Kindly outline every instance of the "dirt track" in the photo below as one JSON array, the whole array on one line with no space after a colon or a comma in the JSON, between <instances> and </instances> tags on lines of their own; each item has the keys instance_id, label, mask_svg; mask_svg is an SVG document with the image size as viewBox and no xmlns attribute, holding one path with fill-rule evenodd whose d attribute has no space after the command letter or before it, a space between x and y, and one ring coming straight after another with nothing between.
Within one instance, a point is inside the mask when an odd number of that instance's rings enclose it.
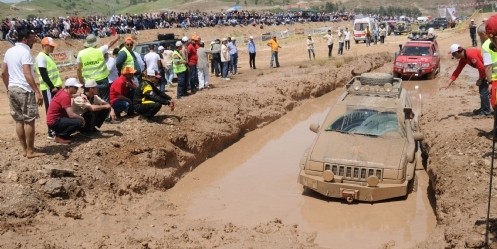
<instances>
[{"instance_id":1,"label":"dirt track","mask_svg":"<svg viewBox=\"0 0 497 249\"><path fill-rule=\"evenodd\" d=\"M77 137L74 145L64 146L45 141L45 127L38 121L36 147L49 155L28 161L19 156L19 147L13 131L13 125L4 104L0 118L1 127L0 144L3 148L0 166L0 248L209 248L213 247L234 248L313 248L316 234L304 232L298 227L279 219L269 220L253 227L237 226L230 222L193 219L178 215L181 211L174 202L164 199L163 192L168 190L184 175L201 163L237 141L248 132L263 126L286 114L307 99L321 96L341 85L354 74L377 69L387 72L392 58L392 53L405 38L393 36L387 45L370 47L354 46L344 59L307 61L303 38L285 40L281 54L282 68L266 69L268 55L261 46L257 62L260 69L250 72L243 56L240 60L240 73L231 82L211 81L215 88L180 100L174 113L165 110L159 114L164 120L159 123L145 123L135 118L129 119L118 125L105 125L103 136L92 139ZM479 130L491 131L491 119L474 119L460 114L471 110L478 104L477 89L464 82L473 82L470 75L460 77L455 88L437 93L425 102L423 110L423 129L426 133L425 145L429 158L429 171L435 183L437 227L433 233L419 248L434 248L476 246L481 242L481 220L484 215L488 174L490 140L479 134ZM456 37L464 47L469 44L468 34L446 31L440 34L439 43L443 52ZM75 169L75 177L52 178L45 173L44 166ZM442 52L444 69L440 77L447 79L447 72L454 68L455 62ZM324 56L324 41L319 41L317 55ZM74 42L65 46L78 47ZM218 32L234 32L225 29ZM250 34L262 31L250 30ZM6 96L2 87L1 96ZM387 243L384 248L392 247Z\"/></svg>"}]
</instances>

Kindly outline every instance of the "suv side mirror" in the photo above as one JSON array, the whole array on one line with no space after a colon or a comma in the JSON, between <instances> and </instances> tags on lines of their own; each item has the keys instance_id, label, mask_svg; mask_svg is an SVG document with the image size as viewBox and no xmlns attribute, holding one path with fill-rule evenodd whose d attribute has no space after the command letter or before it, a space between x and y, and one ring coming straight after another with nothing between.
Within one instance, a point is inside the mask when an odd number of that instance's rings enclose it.
<instances>
[{"instance_id":1,"label":"suv side mirror","mask_svg":"<svg viewBox=\"0 0 497 249\"><path fill-rule=\"evenodd\" d=\"M318 125L320 124L314 123L310 125L309 128L309 129L315 133L317 133L319 129L320 126Z\"/></svg>"}]
</instances>

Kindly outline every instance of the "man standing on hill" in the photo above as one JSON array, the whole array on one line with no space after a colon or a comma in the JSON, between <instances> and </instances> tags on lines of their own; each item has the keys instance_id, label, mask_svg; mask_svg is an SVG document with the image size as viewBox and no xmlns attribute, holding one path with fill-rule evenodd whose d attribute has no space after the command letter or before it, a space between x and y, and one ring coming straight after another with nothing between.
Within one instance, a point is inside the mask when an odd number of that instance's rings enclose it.
<instances>
[{"instance_id":1,"label":"man standing on hill","mask_svg":"<svg viewBox=\"0 0 497 249\"><path fill-rule=\"evenodd\" d=\"M330 58L332 57L333 41L332 31L330 30L328 30L327 34L322 37L327 40L328 52L328 57Z\"/></svg>"},{"instance_id":2,"label":"man standing on hill","mask_svg":"<svg viewBox=\"0 0 497 249\"><path fill-rule=\"evenodd\" d=\"M8 49L5 54L2 66L2 79L7 90L10 106L10 113L16 123L16 132L22 147L24 157L31 158L42 155L34 152L35 126L35 119L39 117L38 106L41 106L43 102L43 97L37 85L34 80L33 71L33 58L30 51L36 39L35 33L27 29L23 29L18 31L18 38L20 42L17 42L14 47Z\"/></svg>"},{"instance_id":3,"label":"man standing on hill","mask_svg":"<svg viewBox=\"0 0 497 249\"><path fill-rule=\"evenodd\" d=\"M59 71L56 64L50 55L56 47L57 45L52 38L48 37L44 37L41 43L42 45L42 51L37 55L35 65L35 72L39 75L40 89L42 93L45 107L45 111L48 112L49 104L56 92L62 88L62 80L60 76ZM48 129L48 139L54 139L55 135L52 130Z\"/></svg>"},{"instance_id":4,"label":"man standing on hill","mask_svg":"<svg viewBox=\"0 0 497 249\"><path fill-rule=\"evenodd\" d=\"M279 61L278 58L278 52L281 47L277 41L277 40L276 36L272 36L274 37L267 43L267 46L271 47L271 55L270 66L272 69L273 65L273 60L275 63L275 67L280 67Z\"/></svg>"},{"instance_id":5,"label":"man standing on hill","mask_svg":"<svg viewBox=\"0 0 497 249\"><path fill-rule=\"evenodd\" d=\"M475 84L479 87L480 99L481 101L480 108L472 111L476 115L486 116L491 114L489 99L488 84L486 79L485 68L483 63L483 59L482 54L480 49L476 48L472 48L464 49L458 44L452 44L450 47L450 52L453 57L460 60L458 66L454 71L451 77L451 81L446 85L442 86L441 89L445 89L452 85L466 65L469 65L477 69L479 73L479 78Z\"/></svg>"},{"instance_id":6,"label":"man standing on hill","mask_svg":"<svg viewBox=\"0 0 497 249\"><path fill-rule=\"evenodd\" d=\"M471 19L469 26L470 37L472 42L472 46L475 47L477 46L477 42L476 38L477 32L477 25L475 23L474 19Z\"/></svg>"},{"instance_id":7,"label":"man standing on hill","mask_svg":"<svg viewBox=\"0 0 497 249\"><path fill-rule=\"evenodd\" d=\"M181 41L177 41L176 44L176 50L174 50L172 55L173 67L173 71L177 76L177 99L188 96L187 95L187 87L186 83L187 71L187 62L183 56L182 55L181 51L183 47L183 43Z\"/></svg>"},{"instance_id":8,"label":"man standing on hill","mask_svg":"<svg viewBox=\"0 0 497 249\"><path fill-rule=\"evenodd\" d=\"M345 36L345 48L347 51L350 50L350 30L349 32L348 27L346 27L344 32Z\"/></svg>"},{"instance_id":9,"label":"man standing on hill","mask_svg":"<svg viewBox=\"0 0 497 249\"><path fill-rule=\"evenodd\" d=\"M197 91L198 87L198 74L197 67L198 59L197 50L199 46L200 38L198 35L193 35L189 44L188 45L187 49L188 57L188 67L189 81L191 93L195 93Z\"/></svg>"},{"instance_id":10,"label":"man standing on hill","mask_svg":"<svg viewBox=\"0 0 497 249\"><path fill-rule=\"evenodd\" d=\"M104 55L108 53L108 49L118 42L120 37L118 36L113 40L97 49L97 38L94 34L89 34L86 38L84 45L85 49L81 50L78 54L77 59L78 66L77 71L79 82L85 82L88 80L92 79L96 81L99 87L99 91L98 95L107 102L109 101L109 82L108 77L110 73L106 65Z\"/></svg>"},{"instance_id":11,"label":"man standing on hill","mask_svg":"<svg viewBox=\"0 0 497 249\"><path fill-rule=\"evenodd\" d=\"M249 60L249 64L251 69L256 69L255 63L256 53L256 47L253 36L251 36L250 35L248 44Z\"/></svg>"},{"instance_id":12,"label":"man standing on hill","mask_svg":"<svg viewBox=\"0 0 497 249\"><path fill-rule=\"evenodd\" d=\"M134 42L133 38L130 36L125 36L124 46L120 49L116 59L116 65L118 72L122 72L123 68L129 67L136 71L134 75L138 81L142 72L140 64L140 60L136 55L133 50Z\"/></svg>"}]
</instances>

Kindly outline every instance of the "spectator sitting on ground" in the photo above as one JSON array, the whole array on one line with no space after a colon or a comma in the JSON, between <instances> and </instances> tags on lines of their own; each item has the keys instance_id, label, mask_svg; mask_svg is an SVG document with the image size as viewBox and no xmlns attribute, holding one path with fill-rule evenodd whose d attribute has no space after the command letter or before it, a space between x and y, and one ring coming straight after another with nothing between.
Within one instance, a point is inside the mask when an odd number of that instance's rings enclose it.
<instances>
[{"instance_id":1,"label":"spectator sitting on ground","mask_svg":"<svg viewBox=\"0 0 497 249\"><path fill-rule=\"evenodd\" d=\"M158 73L152 70L147 70L145 75L143 76L142 81L140 85L136 90L134 96L134 110L143 118L150 120L158 113L162 105L169 105L171 110L173 112L175 104L171 97L164 93L159 90L156 85L160 76Z\"/></svg>"},{"instance_id":2,"label":"spectator sitting on ground","mask_svg":"<svg viewBox=\"0 0 497 249\"><path fill-rule=\"evenodd\" d=\"M54 141L63 144L69 144L71 134L75 132L85 125L85 119L73 111L71 104L71 96L77 93L78 89L83 86L81 85L76 78L70 78L65 81L63 90L58 91L51 101L47 112L46 121L49 128L54 131L55 137Z\"/></svg>"},{"instance_id":3,"label":"spectator sitting on ground","mask_svg":"<svg viewBox=\"0 0 497 249\"><path fill-rule=\"evenodd\" d=\"M79 131L85 133L95 132L99 132L100 131L96 128L100 128L103 123L108 116L111 110L110 104L101 99L97 94L99 89L96 80L90 79L85 82L84 89L84 93L74 98L72 102L72 107L75 114L82 116L85 120L85 125Z\"/></svg>"},{"instance_id":4,"label":"spectator sitting on ground","mask_svg":"<svg viewBox=\"0 0 497 249\"><path fill-rule=\"evenodd\" d=\"M110 91L110 102L113 109L117 118L121 118L120 114L125 111L129 117L134 114L132 103L132 100L134 91L132 91L138 87L132 81L136 70L129 66L126 66L122 71L120 76L115 80L111 86Z\"/></svg>"}]
</instances>

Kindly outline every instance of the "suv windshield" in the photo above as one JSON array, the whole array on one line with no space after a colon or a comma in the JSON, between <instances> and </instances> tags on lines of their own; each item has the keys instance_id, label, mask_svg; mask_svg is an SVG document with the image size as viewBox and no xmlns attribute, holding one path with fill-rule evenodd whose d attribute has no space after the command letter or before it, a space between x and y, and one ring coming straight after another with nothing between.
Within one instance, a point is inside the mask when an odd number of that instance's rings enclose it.
<instances>
[{"instance_id":1,"label":"suv windshield","mask_svg":"<svg viewBox=\"0 0 497 249\"><path fill-rule=\"evenodd\" d=\"M430 51L429 47L419 46L406 46L402 49L401 54L401 55L410 56L426 56L430 55Z\"/></svg>"},{"instance_id":2,"label":"suv windshield","mask_svg":"<svg viewBox=\"0 0 497 249\"><path fill-rule=\"evenodd\" d=\"M400 128L396 113L393 111L382 111L370 109L353 109L345 111L347 112L329 125L326 131L335 131L343 133L364 135L371 136L381 136L387 133L395 134L397 136L401 136Z\"/></svg>"}]
</instances>

